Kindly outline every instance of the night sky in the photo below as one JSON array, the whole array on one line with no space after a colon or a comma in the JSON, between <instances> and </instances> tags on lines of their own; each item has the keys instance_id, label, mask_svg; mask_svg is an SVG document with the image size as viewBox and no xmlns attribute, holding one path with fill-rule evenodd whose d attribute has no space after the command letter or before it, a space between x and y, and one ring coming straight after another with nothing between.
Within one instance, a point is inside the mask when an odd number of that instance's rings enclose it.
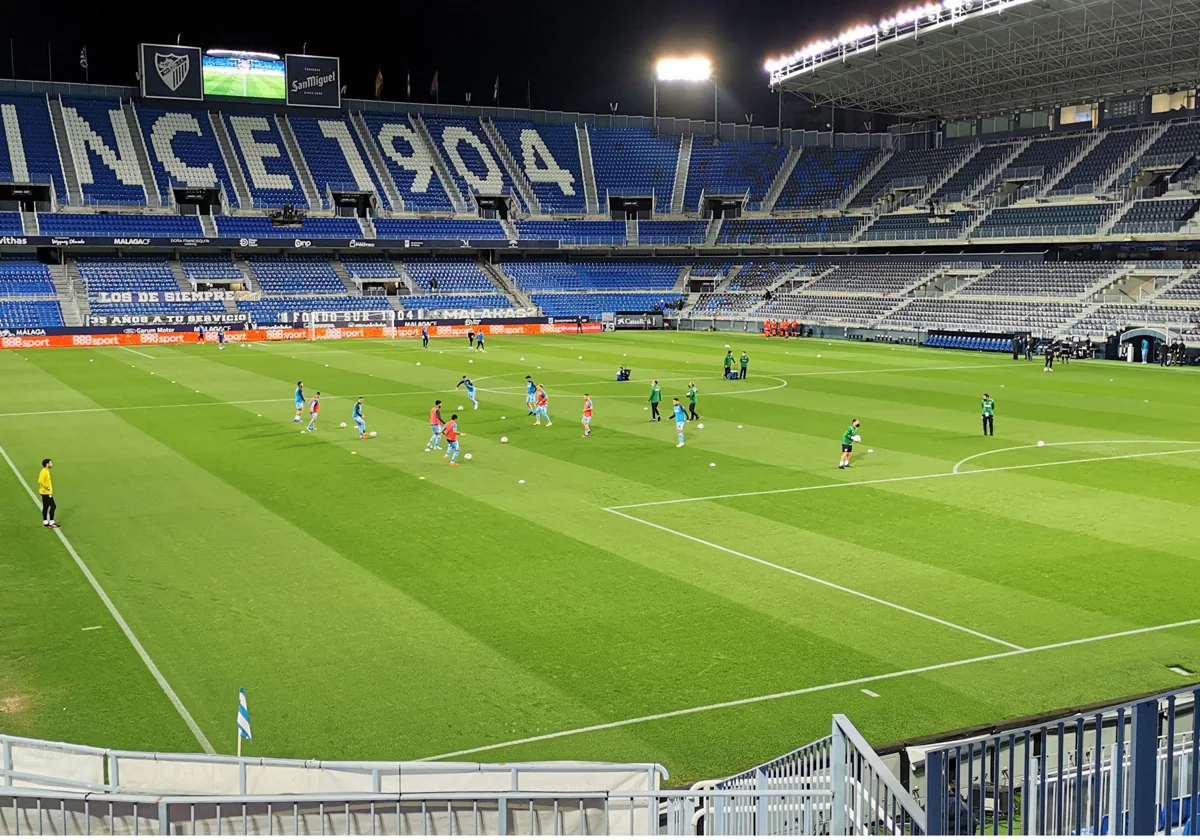
<instances>
[{"instance_id":1,"label":"night sky","mask_svg":"<svg viewBox=\"0 0 1200 840\"><path fill-rule=\"evenodd\" d=\"M405 78L412 73L412 101L429 101L430 78L438 70L442 102L463 103L466 91L472 92L472 104L490 105L496 74L500 76L500 105L524 108L528 86L534 108L605 113L617 102L619 113L650 114L652 107L651 77L655 58L665 54L706 54L716 62L722 120L777 125L777 98L768 91L763 60L909 5L903 0L864 0L768 2L764 0L609 0L605 2L459 2L383 3L309 0L267 3L213 0L197 3L163 1L151 4L22 2L19 15L5 16L3 39L13 39L16 77L41 80L48 77L47 41L51 43L55 81L84 81L78 61L81 46L88 45L91 82L134 85L137 42L175 43L178 34L185 45L295 52L340 56L347 97L371 98L377 66L385 76L383 99L406 101ZM660 91L660 114L712 119L712 88L689 90L676 85ZM829 119L791 102L784 123L797 124ZM10 75L9 55L3 57L1 74Z\"/></svg>"}]
</instances>

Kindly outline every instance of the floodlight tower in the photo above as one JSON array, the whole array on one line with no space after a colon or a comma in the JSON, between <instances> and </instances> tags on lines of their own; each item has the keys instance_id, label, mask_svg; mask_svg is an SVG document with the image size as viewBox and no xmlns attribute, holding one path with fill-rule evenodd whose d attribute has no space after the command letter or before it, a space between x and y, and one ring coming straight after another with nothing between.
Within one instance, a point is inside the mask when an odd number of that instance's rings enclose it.
<instances>
[{"instance_id":1,"label":"floodlight tower","mask_svg":"<svg viewBox=\"0 0 1200 840\"><path fill-rule=\"evenodd\" d=\"M714 136L717 132L718 118L718 89L712 63L708 58L696 56L687 59L667 58L661 59L657 62L654 80L653 114L655 127L657 131L657 114L658 98L657 89L659 82L679 82L694 83L711 81L713 89L714 109Z\"/></svg>"}]
</instances>

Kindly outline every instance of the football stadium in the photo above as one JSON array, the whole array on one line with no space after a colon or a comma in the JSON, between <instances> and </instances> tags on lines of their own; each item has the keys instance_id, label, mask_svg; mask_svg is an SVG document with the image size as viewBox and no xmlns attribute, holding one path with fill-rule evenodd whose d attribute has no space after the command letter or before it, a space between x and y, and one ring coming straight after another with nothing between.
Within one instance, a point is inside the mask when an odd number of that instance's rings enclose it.
<instances>
[{"instance_id":1,"label":"football stadium","mask_svg":"<svg viewBox=\"0 0 1200 840\"><path fill-rule=\"evenodd\" d=\"M779 98L778 126L659 114L659 86L718 91L708 59L659 62L652 117L350 98L337 57L139 44L137 88L0 79L0 834L1200 835L1200 495L1200 0L941 0L823 33L796 26L796 52L764 56L759 84ZM785 104L831 114L827 131L784 126ZM836 111L868 115L867 131L839 131Z\"/></svg>"}]
</instances>

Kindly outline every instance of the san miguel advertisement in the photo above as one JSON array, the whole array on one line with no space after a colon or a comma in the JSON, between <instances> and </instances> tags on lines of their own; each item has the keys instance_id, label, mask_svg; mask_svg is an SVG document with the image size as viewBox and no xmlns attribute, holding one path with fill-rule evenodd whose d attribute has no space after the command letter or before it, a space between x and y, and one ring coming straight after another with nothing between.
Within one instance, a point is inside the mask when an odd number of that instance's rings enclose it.
<instances>
[{"instance_id":1,"label":"san miguel advertisement","mask_svg":"<svg viewBox=\"0 0 1200 840\"><path fill-rule=\"evenodd\" d=\"M576 334L579 330L574 321L555 322L553 318L502 320L478 323L463 320L451 321L405 322L401 324L381 326L284 326L249 328L225 328L224 335L228 343L247 343L265 341L314 340L335 340L357 338L388 339L418 339L424 328L432 338L465 338L469 330L491 336ZM218 337L212 325L194 324L173 326L129 327L40 328L0 330L0 349L19 349L190 344L218 342ZM583 333L600 333L603 327L598 321L582 324Z\"/></svg>"}]
</instances>

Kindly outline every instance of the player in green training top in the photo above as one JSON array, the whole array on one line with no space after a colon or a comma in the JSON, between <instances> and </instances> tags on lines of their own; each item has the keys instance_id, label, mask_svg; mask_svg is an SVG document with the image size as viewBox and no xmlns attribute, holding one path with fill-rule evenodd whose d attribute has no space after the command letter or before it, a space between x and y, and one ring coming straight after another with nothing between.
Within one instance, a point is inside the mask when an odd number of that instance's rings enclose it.
<instances>
[{"instance_id":1,"label":"player in green training top","mask_svg":"<svg viewBox=\"0 0 1200 840\"><path fill-rule=\"evenodd\" d=\"M743 350L739 359L740 371L740 378L745 379L748 374L748 365L750 360L748 354Z\"/></svg>"},{"instance_id":2,"label":"player in green training top","mask_svg":"<svg viewBox=\"0 0 1200 840\"><path fill-rule=\"evenodd\" d=\"M653 380L652 387L649 398L650 406L652 413L651 422L661 421L661 416L659 412L659 405L662 400L661 388L657 380Z\"/></svg>"},{"instance_id":3,"label":"player in green training top","mask_svg":"<svg viewBox=\"0 0 1200 840\"><path fill-rule=\"evenodd\" d=\"M700 420L698 413L697 415L696 407L698 399L698 392L694 382L690 382L687 393L689 404L690 415L689 420Z\"/></svg>"},{"instance_id":4,"label":"player in green training top","mask_svg":"<svg viewBox=\"0 0 1200 840\"><path fill-rule=\"evenodd\" d=\"M994 416L995 402L988 393L984 393L981 403L983 430L984 436L994 436Z\"/></svg>"},{"instance_id":5,"label":"player in green training top","mask_svg":"<svg viewBox=\"0 0 1200 840\"><path fill-rule=\"evenodd\" d=\"M724 367L724 378L729 380L731 371L734 361L734 357L731 350L727 350L727 353L724 359L723 365Z\"/></svg>"},{"instance_id":6,"label":"player in green training top","mask_svg":"<svg viewBox=\"0 0 1200 840\"><path fill-rule=\"evenodd\" d=\"M842 438L842 452L841 459L839 463L839 469L845 469L850 467L850 460L854 442L861 442L861 436L857 433L860 426L860 422L857 418L852 420L850 424L846 429Z\"/></svg>"}]
</instances>

